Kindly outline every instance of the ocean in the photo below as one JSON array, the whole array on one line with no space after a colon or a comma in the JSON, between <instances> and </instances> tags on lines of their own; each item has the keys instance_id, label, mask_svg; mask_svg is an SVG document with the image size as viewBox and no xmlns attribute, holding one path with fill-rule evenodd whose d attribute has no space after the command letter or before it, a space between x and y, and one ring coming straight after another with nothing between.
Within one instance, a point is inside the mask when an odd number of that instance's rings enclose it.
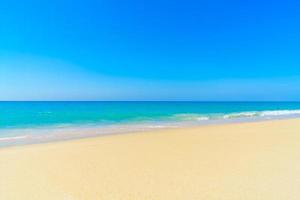
<instances>
[{"instance_id":1,"label":"ocean","mask_svg":"<svg viewBox=\"0 0 300 200\"><path fill-rule=\"evenodd\" d=\"M186 126L209 124L246 121L264 120L284 118L300 117L300 102L0 102L0 146L41 142L53 140L69 139L81 137L87 137L106 134L120 133Z\"/></svg>"}]
</instances>

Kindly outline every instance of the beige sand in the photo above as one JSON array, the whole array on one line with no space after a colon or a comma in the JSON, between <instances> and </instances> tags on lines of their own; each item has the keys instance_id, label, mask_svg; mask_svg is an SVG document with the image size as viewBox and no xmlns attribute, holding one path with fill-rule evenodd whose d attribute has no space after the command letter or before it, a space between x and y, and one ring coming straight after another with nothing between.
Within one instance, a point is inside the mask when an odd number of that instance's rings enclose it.
<instances>
[{"instance_id":1,"label":"beige sand","mask_svg":"<svg viewBox=\"0 0 300 200\"><path fill-rule=\"evenodd\" d=\"M173 200L177 199L188 200L210 199L223 200L261 200L276 199L283 200L300 199L300 119L212 126L180 129L139 134L132 134L109 136L71 141L6 148L0 149L0 200L18 199L23 200L64 200L81 199L87 200L104 199Z\"/></svg>"}]
</instances>

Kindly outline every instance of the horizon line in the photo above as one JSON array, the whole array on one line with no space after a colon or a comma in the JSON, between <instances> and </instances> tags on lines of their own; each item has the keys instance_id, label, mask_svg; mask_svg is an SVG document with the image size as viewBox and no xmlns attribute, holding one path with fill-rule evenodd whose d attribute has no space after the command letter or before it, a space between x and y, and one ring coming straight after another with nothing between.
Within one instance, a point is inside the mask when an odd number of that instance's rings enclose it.
<instances>
[{"instance_id":1,"label":"horizon line","mask_svg":"<svg viewBox=\"0 0 300 200\"><path fill-rule=\"evenodd\" d=\"M252 101L230 100L0 100L0 103L7 102L76 102L74 103L79 102L167 102L184 102L182 103L186 102L204 103L211 103L209 102L218 103L227 103L225 102L232 103L274 103L279 102L296 103L300 103L300 99L299 101L291 101L281 100L283 101L277 100L258 100Z\"/></svg>"}]
</instances>

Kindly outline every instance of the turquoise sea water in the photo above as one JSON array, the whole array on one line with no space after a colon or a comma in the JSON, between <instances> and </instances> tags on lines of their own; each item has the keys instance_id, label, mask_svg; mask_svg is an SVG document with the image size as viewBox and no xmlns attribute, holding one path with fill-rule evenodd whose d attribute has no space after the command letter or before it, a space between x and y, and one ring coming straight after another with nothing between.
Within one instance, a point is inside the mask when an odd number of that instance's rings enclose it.
<instances>
[{"instance_id":1,"label":"turquoise sea water","mask_svg":"<svg viewBox=\"0 0 300 200\"><path fill-rule=\"evenodd\" d=\"M97 133L101 134L101 128L105 128L102 132L109 132L108 129L115 130L117 126L119 130L134 126L140 129L154 125L153 127L160 127L177 124L192 123L203 123L215 121L235 119L249 119L264 118L269 119L281 117L296 117L300 116L300 102L0 102L0 142L15 140L20 140L26 136L26 137L36 130L44 134L34 133L40 137L51 134L40 130L46 130L64 128L72 128L73 131L80 127L97 127Z\"/></svg>"}]
</instances>

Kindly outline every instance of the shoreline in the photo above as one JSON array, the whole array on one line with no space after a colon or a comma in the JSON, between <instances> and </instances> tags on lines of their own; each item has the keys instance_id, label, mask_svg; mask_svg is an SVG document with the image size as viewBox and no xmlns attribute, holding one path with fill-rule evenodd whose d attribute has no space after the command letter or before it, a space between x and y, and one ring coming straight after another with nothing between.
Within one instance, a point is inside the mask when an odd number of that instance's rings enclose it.
<instances>
[{"instance_id":1,"label":"shoreline","mask_svg":"<svg viewBox=\"0 0 300 200\"><path fill-rule=\"evenodd\" d=\"M41 144L64 141L70 141L83 139L88 138L100 137L113 135L134 134L141 134L155 131L167 131L181 129L197 128L209 126L215 126L235 124L252 123L262 122L287 120L300 119L300 115L291 115L289 116L280 116L269 118L258 117L248 118L244 118L221 120L210 120L197 122L193 121L184 121L172 123L158 124L159 123L122 124L118 124L104 127L95 125L91 126L56 127L28 128L7 130L8 134L10 132L14 133L15 132L20 133L17 135L0 137L0 149L5 148L17 146L23 146L37 144ZM5 131L1 130L0 133Z\"/></svg>"},{"instance_id":2,"label":"shoreline","mask_svg":"<svg viewBox=\"0 0 300 200\"><path fill-rule=\"evenodd\" d=\"M132 133L80 139L22 146L16 146L0 149L0 199L12 200L19 199L29 200L40 199L74 199L78 200L89 199L198 199L294 199L300 199L300 179L299 175L300 163L300 119L289 119L247 123L231 124L153 131L143 134Z\"/></svg>"}]
</instances>

